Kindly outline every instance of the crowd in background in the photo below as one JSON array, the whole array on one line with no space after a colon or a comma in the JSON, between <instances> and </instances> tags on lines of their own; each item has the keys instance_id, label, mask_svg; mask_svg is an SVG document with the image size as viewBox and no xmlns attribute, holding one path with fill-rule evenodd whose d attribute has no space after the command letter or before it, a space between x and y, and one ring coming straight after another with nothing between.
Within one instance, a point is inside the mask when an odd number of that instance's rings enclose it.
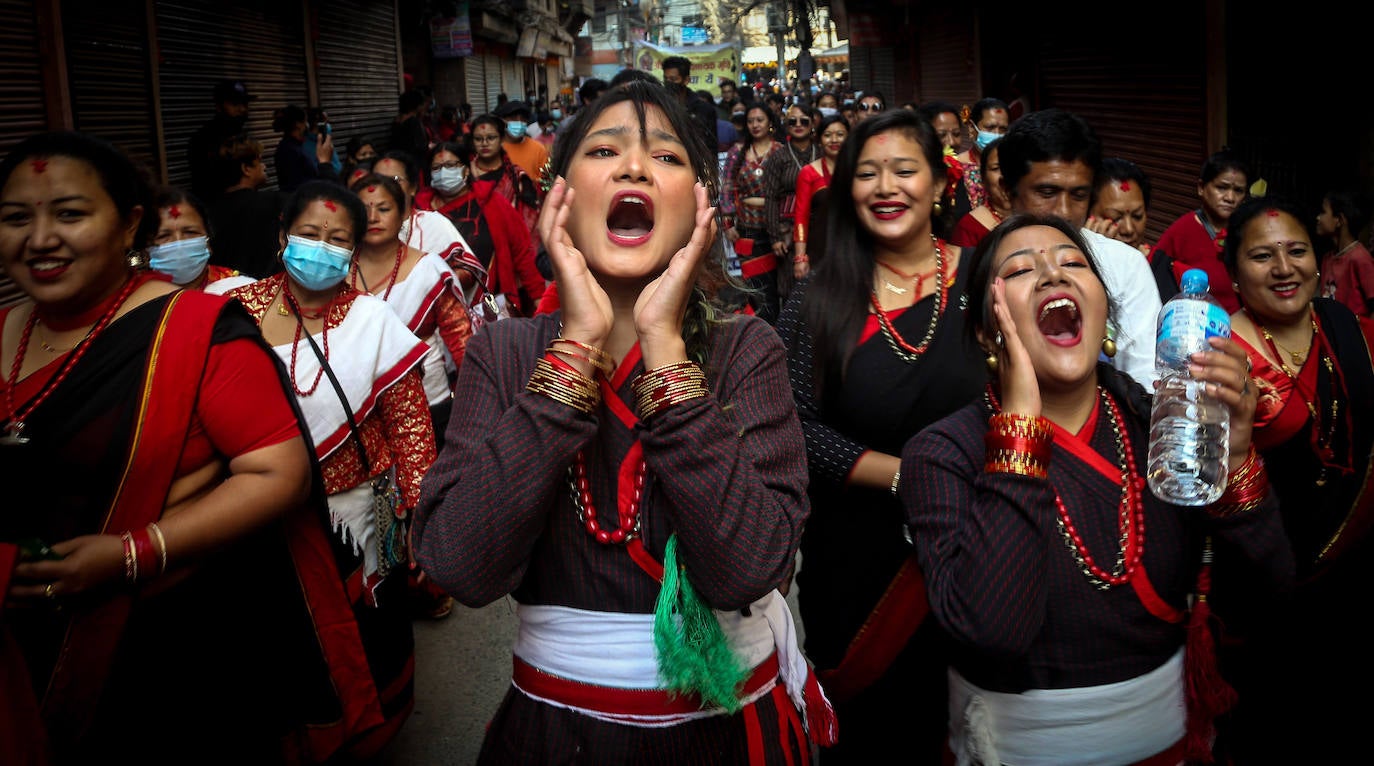
<instances>
[{"instance_id":1,"label":"crowd in background","mask_svg":"<svg viewBox=\"0 0 1374 766\"><path fill-rule=\"evenodd\" d=\"M1130 156L1110 157L1081 115L1002 102L897 104L836 79L779 89L724 80L716 93L688 89L690 61L671 56L659 71L583 81L573 103L532 92L477 116L418 87L402 93L387 136L335 136L326 105L274 110L275 143L244 132L251 83L219 83L215 115L189 143L190 188L154 189L121 150L82 133L44 133L19 144L0 164L0 262L30 300L0 312L6 417L0 469L19 495L0 519L0 663L6 665L0 751L23 763L82 762L155 720L162 731L146 760L337 762L375 757L410 715L416 668L411 623L512 594L522 604L514 684L487 734L484 763L561 762L578 753L687 763L701 746L734 763L883 763L896 748L916 763L1253 763L1321 761L1355 751L1362 707L1318 705L1374 679L1356 607L1371 582L1374 260L1366 246L1371 202L1357 189L1331 189L1319 200L1286 200L1225 146L1199 161L1195 208L1148 238L1153 181ZM1143 489L1159 309L1201 270L1235 331L1192 359L1194 376L1230 409L1228 491L1207 507L1172 506ZM805 646L782 601L796 582Z\"/></svg>"}]
</instances>

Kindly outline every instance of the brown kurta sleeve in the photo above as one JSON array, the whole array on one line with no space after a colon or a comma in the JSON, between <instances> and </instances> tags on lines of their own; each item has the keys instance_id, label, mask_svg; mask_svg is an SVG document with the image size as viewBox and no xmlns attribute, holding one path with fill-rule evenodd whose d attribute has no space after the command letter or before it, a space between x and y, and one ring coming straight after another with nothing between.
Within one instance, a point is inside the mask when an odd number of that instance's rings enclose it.
<instances>
[{"instance_id":1,"label":"brown kurta sleeve","mask_svg":"<svg viewBox=\"0 0 1374 766\"><path fill-rule=\"evenodd\" d=\"M387 446L393 458L403 508L414 509L419 502L421 480L435 460L433 425L419 367L413 369L383 393L379 400L378 410L382 419Z\"/></svg>"},{"instance_id":2,"label":"brown kurta sleeve","mask_svg":"<svg viewBox=\"0 0 1374 766\"><path fill-rule=\"evenodd\" d=\"M437 319L437 329L454 362L455 367L461 366L468 341L472 334L472 329L467 310L454 292L446 289L437 300L435 308L435 315ZM454 290L461 289L454 284Z\"/></svg>"}]
</instances>

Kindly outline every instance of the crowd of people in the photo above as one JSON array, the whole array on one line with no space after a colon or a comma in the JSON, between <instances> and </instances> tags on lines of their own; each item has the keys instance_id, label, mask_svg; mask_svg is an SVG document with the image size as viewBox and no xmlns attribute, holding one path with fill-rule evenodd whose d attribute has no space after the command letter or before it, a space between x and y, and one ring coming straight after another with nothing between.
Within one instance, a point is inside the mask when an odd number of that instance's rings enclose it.
<instances>
[{"instance_id":1,"label":"crowd of people","mask_svg":"<svg viewBox=\"0 0 1374 766\"><path fill-rule=\"evenodd\" d=\"M1226 148L1204 160L1195 183L1199 206L1149 239L1150 177L1129 157L1109 157L1084 117L1050 107L1017 115L1001 100L893 106L877 92L760 93L724 81L719 98L687 89L690 62L669 57L660 76L635 70L582 85L578 106L503 100L489 115L436 107L424 90L406 91L387 137L354 136L338 151L325 110L287 106L276 113L274 154L244 130L249 90L239 81L216 87L217 115L189 142L190 186L157 189L119 147L87 134L55 131L28 137L0 161L0 263L26 299L0 310L1 470L15 494L0 517L0 762L22 764L89 763L135 732L142 763L363 763L383 752L412 713L416 675L413 622L510 597L519 605L511 685L485 732L480 763L883 763L896 751L915 764L1131 764L1329 762L1360 752L1362 705L1318 704L1374 681L1356 607L1369 582L1374 434L1374 261L1364 243L1371 212L1363 193L1336 188L1308 206L1256 188L1246 163ZM1146 489L1157 315L1190 269L1204 269L1235 330L1191 357L1190 374L1229 409L1227 489L1209 506L1175 506ZM801 632L785 599L795 585Z\"/></svg>"}]
</instances>

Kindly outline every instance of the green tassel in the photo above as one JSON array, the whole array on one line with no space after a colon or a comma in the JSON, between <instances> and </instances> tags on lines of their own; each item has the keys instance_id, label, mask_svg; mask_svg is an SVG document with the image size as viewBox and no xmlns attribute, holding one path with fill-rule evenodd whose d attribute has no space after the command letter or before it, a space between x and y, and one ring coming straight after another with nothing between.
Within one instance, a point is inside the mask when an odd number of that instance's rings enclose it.
<instances>
[{"instance_id":1,"label":"green tassel","mask_svg":"<svg viewBox=\"0 0 1374 766\"><path fill-rule=\"evenodd\" d=\"M677 562L677 538L675 534L668 539L664 559L665 575L655 608L654 637L659 675L668 689L677 694L696 694L704 702L703 707L716 706L733 713L742 708L737 693L748 676L749 670L743 667L730 648L726 637L713 611L701 601Z\"/></svg>"}]
</instances>

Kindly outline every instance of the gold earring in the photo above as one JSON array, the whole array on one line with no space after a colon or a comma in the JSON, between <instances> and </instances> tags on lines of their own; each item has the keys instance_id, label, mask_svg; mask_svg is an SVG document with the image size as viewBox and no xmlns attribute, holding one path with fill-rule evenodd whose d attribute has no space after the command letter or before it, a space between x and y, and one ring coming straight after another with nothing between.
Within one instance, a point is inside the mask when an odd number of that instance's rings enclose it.
<instances>
[{"instance_id":1,"label":"gold earring","mask_svg":"<svg viewBox=\"0 0 1374 766\"><path fill-rule=\"evenodd\" d=\"M985 358L985 364L990 374L996 375L998 371L998 356L994 353L989 353Z\"/></svg>"},{"instance_id":2,"label":"gold earring","mask_svg":"<svg viewBox=\"0 0 1374 766\"><path fill-rule=\"evenodd\" d=\"M1108 337L1103 339L1101 346L1102 352L1109 358L1113 358L1117 352L1117 346L1112 338Z\"/></svg>"},{"instance_id":3,"label":"gold earring","mask_svg":"<svg viewBox=\"0 0 1374 766\"><path fill-rule=\"evenodd\" d=\"M933 213L935 217L940 217L943 213L943 207L937 199L933 206Z\"/></svg>"}]
</instances>

